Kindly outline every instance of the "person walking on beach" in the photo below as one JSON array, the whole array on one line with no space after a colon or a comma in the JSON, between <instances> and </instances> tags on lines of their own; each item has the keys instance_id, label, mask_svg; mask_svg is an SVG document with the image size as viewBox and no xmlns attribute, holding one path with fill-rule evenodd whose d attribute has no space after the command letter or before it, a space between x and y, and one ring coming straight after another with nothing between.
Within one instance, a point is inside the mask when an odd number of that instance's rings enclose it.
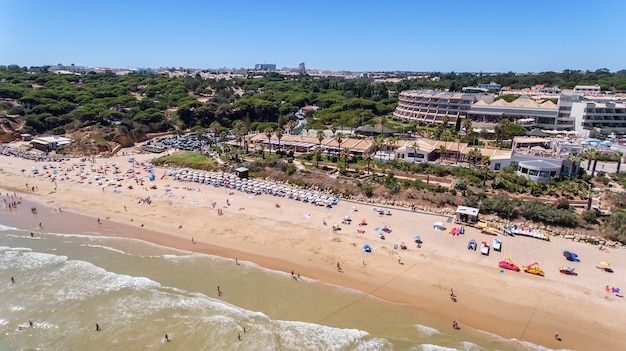
<instances>
[{"instance_id":1,"label":"person walking on beach","mask_svg":"<svg viewBox=\"0 0 626 351\"><path fill-rule=\"evenodd\" d=\"M165 334L165 341L169 342L170 340L168 334Z\"/></svg>"},{"instance_id":2,"label":"person walking on beach","mask_svg":"<svg viewBox=\"0 0 626 351\"><path fill-rule=\"evenodd\" d=\"M95 324L96 328L96 331L100 331L100 327L98 323Z\"/></svg>"},{"instance_id":3,"label":"person walking on beach","mask_svg":"<svg viewBox=\"0 0 626 351\"><path fill-rule=\"evenodd\" d=\"M13 276L11 276L11 282L14 283L15 283L15 280Z\"/></svg>"},{"instance_id":4,"label":"person walking on beach","mask_svg":"<svg viewBox=\"0 0 626 351\"><path fill-rule=\"evenodd\" d=\"M217 288L218 296L221 296L222 294L222 290L221 292L220 287L218 284Z\"/></svg>"},{"instance_id":5,"label":"person walking on beach","mask_svg":"<svg viewBox=\"0 0 626 351\"><path fill-rule=\"evenodd\" d=\"M555 340L560 341L561 341L561 337L560 339L559 334L558 332L555 332Z\"/></svg>"}]
</instances>

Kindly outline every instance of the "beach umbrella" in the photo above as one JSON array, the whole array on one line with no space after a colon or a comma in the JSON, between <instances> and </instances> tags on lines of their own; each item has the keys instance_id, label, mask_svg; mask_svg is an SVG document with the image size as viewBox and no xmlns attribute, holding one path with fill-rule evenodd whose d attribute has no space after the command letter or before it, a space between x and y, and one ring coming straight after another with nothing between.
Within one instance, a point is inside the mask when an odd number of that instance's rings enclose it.
<instances>
[{"instance_id":1,"label":"beach umbrella","mask_svg":"<svg viewBox=\"0 0 626 351\"><path fill-rule=\"evenodd\" d=\"M600 262L601 265L606 267L610 267L610 263L606 262L607 261L604 261Z\"/></svg>"},{"instance_id":2,"label":"beach umbrella","mask_svg":"<svg viewBox=\"0 0 626 351\"><path fill-rule=\"evenodd\" d=\"M435 221L434 226L440 227L443 227L444 225L444 223L440 221L436 222Z\"/></svg>"},{"instance_id":3,"label":"beach umbrella","mask_svg":"<svg viewBox=\"0 0 626 351\"><path fill-rule=\"evenodd\" d=\"M420 236L419 235L415 235L414 234L413 239L418 240L416 239L420 239Z\"/></svg>"}]
</instances>

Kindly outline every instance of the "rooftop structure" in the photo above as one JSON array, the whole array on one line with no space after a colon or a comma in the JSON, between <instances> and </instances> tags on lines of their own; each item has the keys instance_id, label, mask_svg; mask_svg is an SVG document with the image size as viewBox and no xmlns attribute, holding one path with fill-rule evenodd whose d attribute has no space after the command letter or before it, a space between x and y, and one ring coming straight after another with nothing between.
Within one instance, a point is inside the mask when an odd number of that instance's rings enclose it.
<instances>
[{"instance_id":1,"label":"rooftop structure","mask_svg":"<svg viewBox=\"0 0 626 351\"><path fill-rule=\"evenodd\" d=\"M474 103L471 107L467 117L473 121L476 127L484 127L486 128L495 126L501 119L506 118L513 122L524 126L530 129L537 126L553 126L557 115L557 105L550 100L540 103L526 97L521 97L511 102L508 102L502 99L489 103L481 100Z\"/></svg>"},{"instance_id":2,"label":"rooftop structure","mask_svg":"<svg viewBox=\"0 0 626 351\"><path fill-rule=\"evenodd\" d=\"M573 90L575 93L579 93L585 95L597 95L601 93L600 87L597 84L592 86L586 85L576 85Z\"/></svg>"},{"instance_id":3,"label":"rooftop structure","mask_svg":"<svg viewBox=\"0 0 626 351\"><path fill-rule=\"evenodd\" d=\"M493 96L485 94L476 94L454 93L442 91L428 91L424 90L416 91L404 91L399 94L399 102L393 114L398 118L422 121L426 123L443 123L444 116L449 116L451 120L447 123L454 123L456 118L464 118L468 115L471 105L480 100L489 102L493 101Z\"/></svg>"}]
</instances>

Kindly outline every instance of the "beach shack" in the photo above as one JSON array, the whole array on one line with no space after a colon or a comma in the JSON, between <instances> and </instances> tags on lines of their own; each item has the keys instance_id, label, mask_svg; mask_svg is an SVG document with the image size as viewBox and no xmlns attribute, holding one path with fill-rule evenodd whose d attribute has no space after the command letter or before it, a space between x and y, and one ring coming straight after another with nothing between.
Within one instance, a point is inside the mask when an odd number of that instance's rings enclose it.
<instances>
[{"instance_id":1,"label":"beach shack","mask_svg":"<svg viewBox=\"0 0 626 351\"><path fill-rule=\"evenodd\" d=\"M248 178L248 174L249 170L246 168L244 167L240 167L236 169L235 168L236 176L241 179Z\"/></svg>"},{"instance_id":2,"label":"beach shack","mask_svg":"<svg viewBox=\"0 0 626 351\"><path fill-rule=\"evenodd\" d=\"M478 222L479 209L470 207L462 206L458 206L456 212L455 222L459 223L474 224Z\"/></svg>"}]
</instances>

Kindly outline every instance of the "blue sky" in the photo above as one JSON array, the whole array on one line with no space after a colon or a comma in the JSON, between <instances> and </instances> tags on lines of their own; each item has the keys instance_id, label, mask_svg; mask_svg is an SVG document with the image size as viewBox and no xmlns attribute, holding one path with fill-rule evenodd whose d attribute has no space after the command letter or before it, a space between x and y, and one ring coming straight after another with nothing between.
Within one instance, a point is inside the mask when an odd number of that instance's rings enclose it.
<instances>
[{"instance_id":1,"label":"blue sky","mask_svg":"<svg viewBox=\"0 0 626 351\"><path fill-rule=\"evenodd\" d=\"M467 0L429 1L412 0L364 1L340 0L328 1L284 0L240 1L182 0L171 1L109 0L0 0L0 64L16 64L23 66L63 63L99 67L135 67L250 68L259 63L274 63L279 67L295 67L302 61L309 68L357 71L393 70L459 72L536 72L569 69L595 70L603 67L613 71L626 69L625 20L626 1L532 0L519 1L495 0L471 1Z\"/></svg>"}]
</instances>

